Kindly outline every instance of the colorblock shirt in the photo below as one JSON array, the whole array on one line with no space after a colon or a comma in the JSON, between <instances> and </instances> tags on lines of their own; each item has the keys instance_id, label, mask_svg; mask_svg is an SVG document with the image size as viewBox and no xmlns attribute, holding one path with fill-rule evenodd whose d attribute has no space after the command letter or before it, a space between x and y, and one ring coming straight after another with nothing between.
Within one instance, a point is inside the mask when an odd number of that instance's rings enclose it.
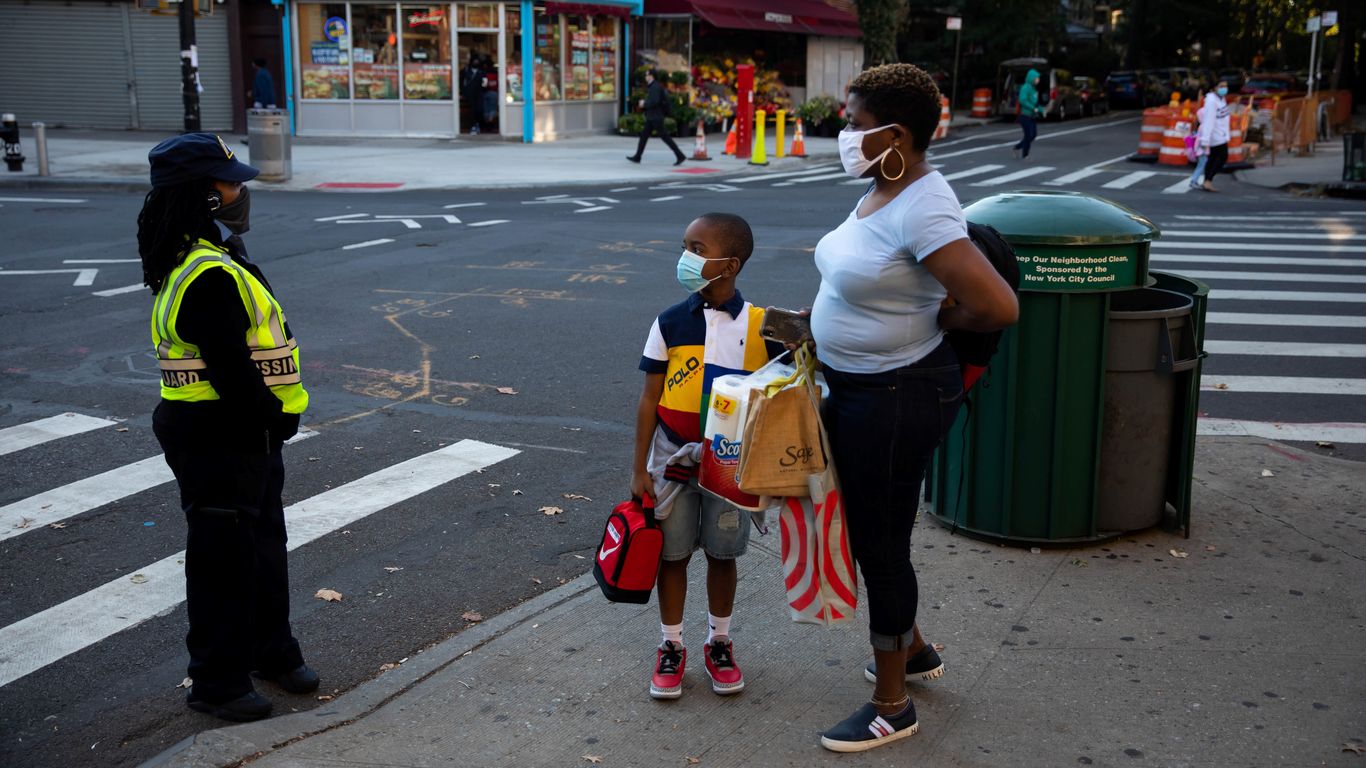
<instances>
[{"instance_id":1,"label":"colorblock shirt","mask_svg":"<svg viewBox=\"0 0 1366 768\"><path fill-rule=\"evenodd\" d=\"M712 382L721 375L753 372L783 351L781 345L772 345L760 336L764 310L747 302L737 291L731 299L718 307L707 304L700 294L695 293L660 314L651 327L639 368L645 373L665 374L665 385L657 409L659 428L670 443L679 446L701 441Z\"/></svg>"}]
</instances>

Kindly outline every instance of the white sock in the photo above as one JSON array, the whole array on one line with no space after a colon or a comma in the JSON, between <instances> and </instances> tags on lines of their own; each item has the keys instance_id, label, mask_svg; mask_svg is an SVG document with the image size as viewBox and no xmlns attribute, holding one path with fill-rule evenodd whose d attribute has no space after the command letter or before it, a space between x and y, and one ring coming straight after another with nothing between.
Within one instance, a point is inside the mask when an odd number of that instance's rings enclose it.
<instances>
[{"instance_id":1,"label":"white sock","mask_svg":"<svg viewBox=\"0 0 1366 768\"><path fill-rule=\"evenodd\" d=\"M661 623L661 629L662 637L661 646L665 642L672 642L679 647L683 646L682 639L683 627L682 623L671 625Z\"/></svg>"},{"instance_id":2,"label":"white sock","mask_svg":"<svg viewBox=\"0 0 1366 768\"><path fill-rule=\"evenodd\" d=\"M720 617L708 613L708 618L709 630L706 643L711 644L714 639L719 636L729 636L729 628L732 616Z\"/></svg>"}]
</instances>

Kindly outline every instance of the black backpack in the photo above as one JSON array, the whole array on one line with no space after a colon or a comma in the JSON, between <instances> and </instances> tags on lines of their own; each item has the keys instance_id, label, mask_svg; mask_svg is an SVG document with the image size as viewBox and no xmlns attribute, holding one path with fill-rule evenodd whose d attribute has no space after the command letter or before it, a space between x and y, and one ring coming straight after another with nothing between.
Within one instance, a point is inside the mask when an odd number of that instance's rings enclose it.
<instances>
[{"instance_id":1,"label":"black backpack","mask_svg":"<svg viewBox=\"0 0 1366 768\"><path fill-rule=\"evenodd\" d=\"M993 227L969 221L967 226L970 239L1017 294L1019 290L1020 274L1017 257L1013 248ZM952 330L947 333L947 338L961 363L982 367L987 366L998 348L1003 331L979 332L960 330Z\"/></svg>"}]
</instances>

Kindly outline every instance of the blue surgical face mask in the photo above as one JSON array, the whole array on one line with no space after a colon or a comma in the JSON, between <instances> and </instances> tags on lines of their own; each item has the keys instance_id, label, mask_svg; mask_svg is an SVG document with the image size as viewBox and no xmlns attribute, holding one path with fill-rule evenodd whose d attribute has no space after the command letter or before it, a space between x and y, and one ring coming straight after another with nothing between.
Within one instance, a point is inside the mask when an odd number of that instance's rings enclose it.
<instances>
[{"instance_id":1,"label":"blue surgical face mask","mask_svg":"<svg viewBox=\"0 0 1366 768\"><path fill-rule=\"evenodd\" d=\"M1227 95L1228 91L1228 87L1220 87L1215 90L1217 94L1222 97Z\"/></svg>"},{"instance_id":2,"label":"blue surgical face mask","mask_svg":"<svg viewBox=\"0 0 1366 768\"><path fill-rule=\"evenodd\" d=\"M709 279L703 276L703 271L709 260L688 250L684 250L677 264L676 272L679 283L691 293L699 292L721 276Z\"/></svg>"}]
</instances>

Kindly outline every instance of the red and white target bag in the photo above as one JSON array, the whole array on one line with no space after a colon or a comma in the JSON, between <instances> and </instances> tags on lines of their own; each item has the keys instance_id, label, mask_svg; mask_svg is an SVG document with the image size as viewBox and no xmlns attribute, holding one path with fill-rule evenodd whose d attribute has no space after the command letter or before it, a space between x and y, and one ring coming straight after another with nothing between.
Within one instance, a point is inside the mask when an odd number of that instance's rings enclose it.
<instances>
[{"instance_id":1,"label":"red and white target bag","mask_svg":"<svg viewBox=\"0 0 1366 768\"><path fill-rule=\"evenodd\" d=\"M808 476L809 498L787 497L782 500L779 516L782 559L787 601L793 622L820 624L828 628L854 619L857 600L857 575L847 532L844 508L833 461L822 472ZM828 439L822 424L821 441L826 454L830 455Z\"/></svg>"}]
</instances>

